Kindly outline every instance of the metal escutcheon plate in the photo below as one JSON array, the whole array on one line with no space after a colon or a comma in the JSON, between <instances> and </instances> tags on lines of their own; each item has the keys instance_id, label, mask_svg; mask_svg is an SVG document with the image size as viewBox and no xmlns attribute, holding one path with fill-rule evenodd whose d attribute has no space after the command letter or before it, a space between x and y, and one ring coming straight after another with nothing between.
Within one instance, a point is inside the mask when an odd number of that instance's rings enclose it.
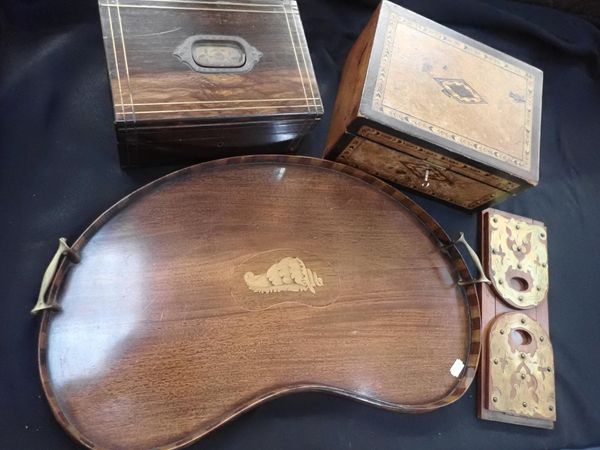
<instances>
[{"instance_id":1,"label":"metal escutcheon plate","mask_svg":"<svg viewBox=\"0 0 600 450\"><path fill-rule=\"evenodd\" d=\"M236 36L212 35L195 35L187 38L178 46L174 53L181 61L197 72L204 73L243 73L251 71L262 57L262 53L252 46L243 38Z\"/></svg>"}]
</instances>

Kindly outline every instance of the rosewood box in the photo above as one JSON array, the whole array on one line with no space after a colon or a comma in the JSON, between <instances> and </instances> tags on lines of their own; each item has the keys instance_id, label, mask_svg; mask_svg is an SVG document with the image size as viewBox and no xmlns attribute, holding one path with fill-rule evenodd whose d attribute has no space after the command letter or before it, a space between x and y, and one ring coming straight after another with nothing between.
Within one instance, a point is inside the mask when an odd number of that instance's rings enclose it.
<instances>
[{"instance_id":1,"label":"rosewood box","mask_svg":"<svg viewBox=\"0 0 600 450\"><path fill-rule=\"evenodd\" d=\"M100 0L99 5L114 108L114 113L121 164L127 166L160 163L195 161L255 152L289 152L294 150L300 138L314 126L322 115L323 109L297 6L295 0L241 0L237 2L206 0Z\"/></svg>"},{"instance_id":2,"label":"rosewood box","mask_svg":"<svg viewBox=\"0 0 600 450\"><path fill-rule=\"evenodd\" d=\"M543 73L538 69L387 1L383 1L349 53L343 73L328 140L326 157L357 167L401 185L467 209L479 208L496 202L527 187L536 185L539 177L539 148Z\"/></svg>"}]
</instances>

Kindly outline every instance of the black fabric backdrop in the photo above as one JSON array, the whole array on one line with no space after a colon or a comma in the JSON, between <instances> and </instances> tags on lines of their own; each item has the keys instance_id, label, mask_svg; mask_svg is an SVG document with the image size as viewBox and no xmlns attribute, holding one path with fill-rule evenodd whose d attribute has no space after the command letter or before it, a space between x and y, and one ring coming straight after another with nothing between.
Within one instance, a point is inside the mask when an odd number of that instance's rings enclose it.
<instances>
[{"instance_id":1,"label":"black fabric backdrop","mask_svg":"<svg viewBox=\"0 0 600 450\"><path fill-rule=\"evenodd\" d=\"M262 405L199 441L194 449L434 449L477 448L534 449L594 446L600 444L600 301L600 239L598 234L600 179L600 31L582 18L541 6L511 2L459 0L451 1L403 1L402 5L544 70L544 95L541 152L541 181L539 186L501 204L503 210L543 220L548 226L551 276L550 321L556 361L558 421L553 432L482 421L475 417L475 385L459 402L426 415L406 415L388 412L343 398L319 394L298 394ZM37 373L36 346L39 319L29 316L45 266L55 250L59 235L74 240L95 217L125 194L171 170L167 167L123 172L118 166L108 86L97 7L94 0L4 0L0 1L0 256L2 260L0 274L0 449L65 449L77 447L54 421L43 395ZM321 155L344 58L373 10L376 1L304 0L298 1L326 110L323 122L302 144L302 154ZM463 229L472 243L476 238L476 216L412 195L453 236Z\"/></svg>"}]
</instances>

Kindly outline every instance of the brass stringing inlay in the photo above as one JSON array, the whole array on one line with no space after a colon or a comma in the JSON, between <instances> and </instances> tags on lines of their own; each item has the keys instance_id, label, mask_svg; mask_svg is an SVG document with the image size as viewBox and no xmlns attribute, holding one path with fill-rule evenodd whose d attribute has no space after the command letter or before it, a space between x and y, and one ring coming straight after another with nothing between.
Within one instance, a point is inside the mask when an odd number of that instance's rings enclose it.
<instances>
[{"instance_id":1,"label":"brass stringing inlay","mask_svg":"<svg viewBox=\"0 0 600 450\"><path fill-rule=\"evenodd\" d=\"M249 289L254 292L259 293L296 292L302 292L309 291L314 294L316 293L315 288L323 286L323 280L314 273L311 269L307 268L305 264L300 258L294 257L286 257L274 264L264 273L256 275L252 272L246 272L244 275L244 280Z\"/></svg>"},{"instance_id":2,"label":"brass stringing inlay","mask_svg":"<svg viewBox=\"0 0 600 450\"><path fill-rule=\"evenodd\" d=\"M493 282L494 288L503 299L511 305L520 309L526 309L534 307L543 301L547 294L549 282L546 229L541 225L530 223L499 214L492 214L489 218L490 241L489 260L490 273L488 275Z\"/></svg>"},{"instance_id":3,"label":"brass stringing inlay","mask_svg":"<svg viewBox=\"0 0 600 450\"><path fill-rule=\"evenodd\" d=\"M497 318L490 329L488 370L489 382L488 404L490 409L513 415L546 420L556 420L555 385L553 353L549 337L538 323L523 313L506 313ZM515 343L516 332L527 339Z\"/></svg>"},{"instance_id":4,"label":"brass stringing inlay","mask_svg":"<svg viewBox=\"0 0 600 450\"><path fill-rule=\"evenodd\" d=\"M98 5L108 10L108 17L103 19L103 33L106 39L110 36L112 44L112 51L108 60L109 70L113 83L113 96L114 114L117 121L136 122L136 115L145 114L173 114L178 116L182 113L192 113L205 111L258 110L289 108L305 109L311 112L322 112L322 102L316 85L310 60L307 60L306 43L296 1L275 2L262 4L239 2L227 6L218 2L198 2L187 0L167 0L167 2L178 3L186 6L171 6L155 5L156 0L134 0L124 3L119 0L106 0ZM292 51L295 59L301 91L289 98L253 98L199 101L179 101L157 102L140 101L133 87L126 47L124 28L121 11L134 11L138 8L163 14L162 10L171 11L194 11L242 14L282 14L285 18ZM273 115L284 115L288 112L274 112ZM292 106L282 103L293 102ZM201 3L204 5L191 5L194 3ZM187 107L195 104L195 108Z\"/></svg>"}]
</instances>

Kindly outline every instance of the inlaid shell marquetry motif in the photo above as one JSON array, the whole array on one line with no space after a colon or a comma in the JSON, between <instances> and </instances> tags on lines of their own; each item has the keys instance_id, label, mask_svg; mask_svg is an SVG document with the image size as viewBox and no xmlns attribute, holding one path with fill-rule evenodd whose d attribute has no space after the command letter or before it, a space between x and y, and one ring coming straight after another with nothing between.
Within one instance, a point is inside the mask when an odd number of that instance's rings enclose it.
<instances>
[{"instance_id":1,"label":"inlaid shell marquetry motif","mask_svg":"<svg viewBox=\"0 0 600 450\"><path fill-rule=\"evenodd\" d=\"M272 308L294 308L300 306L310 308L325 308L336 302L340 292L341 282L335 261L329 261L314 252L293 248L277 248L249 254L234 263L230 277L227 283L230 287L232 301L244 310L260 311Z\"/></svg>"},{"instance_id":2,"label":"inlaid shell marquetry motif","mask_svg":"<svg viewBox=\"0 0 600 450\"><path fill-rule=\"evenodd\" d=\"M314 273L311 269L307 268L304 262L299 257L286 257L274 264L264 273L256 275L252 272L246 272L244 275L244 280L251 291L258 293L297 292L302 292L309 291L314 294L316 293L316 287L323 287L323 280Z\"/></svg>"},{"instance_id":3,"label":"inlaid shell marquetry motif","mask_svg":"<svg viewBox=\"0 0 600 450\"><path fill-rule=\"evenodd\" d=\"M526 309L534 307L543 301L546 297L549 283L547 245L547 233L544 226L530 223L500 214L494 213L489 216L489 247L488 276L492 281L495 289L499 296L512 306L519 309Z\"/></svg>"},{"instance_id":4,"label":"inlaid shell marquetry motif","mask_svg":"<svg viewBox=\"0 0 600 450\"><path fill-rule=\"evenodd\" d=\"M516 416L547 420L556 420L554 365L552 346L548 335L537 322L521 312L501 314L493 323L489 333L488 370L488 409Z\"/></svg>"}]
</instances>

